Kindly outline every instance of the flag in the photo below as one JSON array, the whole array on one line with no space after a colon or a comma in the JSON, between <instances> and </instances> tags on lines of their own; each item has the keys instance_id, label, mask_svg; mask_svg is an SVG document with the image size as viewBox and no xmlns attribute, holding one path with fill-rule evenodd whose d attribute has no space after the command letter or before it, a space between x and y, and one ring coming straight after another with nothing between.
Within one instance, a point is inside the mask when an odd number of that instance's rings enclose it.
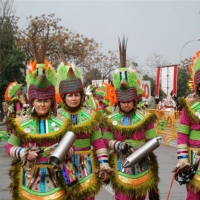
<instances>
[{"instance_id":1,"label":"flag","mask_svg":"<svg viewBox=\"0 0 200 200\"><path fill-rule=\"evenodd\" d=\"M156 90L155 95L158 99L159 97L160 83L160 75L161 69L159 66L157 69L156 83Z\"/></svg>"},{"instance_id":2,"label":"flag","mask_svg":"<svg viewBox=\"0 0 200 200\"><path fill-rule=\"evenodd\" d=\"M173 81L173 89L172 96L177 96L177 84L178 70L178 66L176 66L178 65L174 66L174 70Z\"/></svg>"},{"instance_id":3,"label":"flag","mask_svg":"<svg viewBox=\"0 0 200 200\"><path fill-rule=\"evenodd\" d=\"M167 95L171 94L172 96L177 95L177 82L178 66L176 65L172 65L168 66L163 66L161 70L161 88L163 92Z\"/></svg>"}]
</instances>

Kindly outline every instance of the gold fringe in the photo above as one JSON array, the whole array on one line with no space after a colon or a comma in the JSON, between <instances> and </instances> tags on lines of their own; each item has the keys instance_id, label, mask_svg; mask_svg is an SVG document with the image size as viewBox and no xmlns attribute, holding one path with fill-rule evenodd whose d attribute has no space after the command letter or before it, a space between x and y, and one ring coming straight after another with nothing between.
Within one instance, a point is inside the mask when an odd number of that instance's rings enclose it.
<instances>
[{"instance_id":1,"label":"gold fringe","mask_svg":"<svg viewBox=\"0 0 200 200\"><path fill-rule=\"evenodd\" d=\"M69 131L71 127L72 121L68 119L64 119L63 124L59 130L51 133L49 134L38 134L40 133L32 134L27 134L24 130L19 121L17 117L16 119L12 120L12 129L13 127L15 131L16 130L15 134L21 139L25 142L36 142L41 140L45 142L49 142L56 141L63 137L67 131Z\"/></svg>"},{"instance_id":2,"label":"gold fringe","mask_svg":"<svg viewBox=\"0 0 200 200\"><path fill-rule=\"evenodd\" d=\"M200 120L195 114L195 113L191 108L191 106L188 100L186 100L183 96L179 101L180 105L185 108L187 115L188 113L189 118L193 120L195 123L200 124Z\"/></svg>"},{"instance_id":3,"label":"gold fringe","mask_svg":"<svg viewBox=\"0 0 200 200\"><path fill-rule=\"evenodd\" d=\"M195 193L199 192L200 190L200 176L197 174L195 174L195 175L191 181L191 183L190 181L188 185L190 189L191 190Z\"/></svg>"},{"instance_id":4,"label":"gold fringe","mask_svg":"<svg viewBox=\"0 0 200 200\"><path fill-rule=\"evenodd\" d=\"M114 169L114 171L113 175L110 176L111 183L113 187L114 190L122 193L131 198L136 197L134 198L145 195L152 190L158 191L157 190L159 181L160 181L158 174L159 172L158 168L159 169L156 155L154 153L150 153L149 156L150 159L149 164L149 180L142 184L138 184L137 186L133 185L126 184L120 181L118 177L118 172L116 160L116 153L112 153L109 160L110 166L110 167Z\"/></svg>"},{"instance_id":5,"label":"gold fringe","mask_svg":"<svg viewBox=\"0 0 200 200\"><path fill-rule=\"evenodd\" d=\"M92 134L92 130L93 132L98 125L99 127L100 122L102 121L103 117L102 113L99 111L93 111L93 113L90 119L87 121L81 124L74 125L72 126L72 130L70 130L76 134L78 134L87 133Z\"/></svg>"},{"instance_id":6,"label":"gold fringe","mask_svg":"<svg viewBox=\"0 0 200 200\"><path fill-rule=\"evenodd\" d=\"M111 118L107 118L106 123L106 125L110 127L112 131L117 131L122 135L124 135L129 136L133 134L133 132L135 132L142 129L148 124L151 122L154 123L157 119L157 118L156 114L153 114L149 113L151 114L146 114L144 118L142 118L144 119L135 124L126 126L120 124L114 125L113 126L113 121L115 121Z\"/></svg>"}]
</instances>

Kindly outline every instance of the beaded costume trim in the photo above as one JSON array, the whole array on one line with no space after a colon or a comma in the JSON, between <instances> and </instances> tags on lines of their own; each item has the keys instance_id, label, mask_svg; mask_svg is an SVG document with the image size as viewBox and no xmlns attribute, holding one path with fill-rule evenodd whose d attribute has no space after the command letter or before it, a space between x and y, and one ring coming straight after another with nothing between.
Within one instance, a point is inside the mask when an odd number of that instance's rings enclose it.
<instances>
[{"instance_id":1,"label":"beaded costume trim","mask_svg":"<svg viewBox=\"0 0 200 200\"><path fill-rule=\"evenodd\" d=\"M47 134L41 134L37 132L36 132L33 134L32 135L32 130L26 130L25 125L31 123L36 123L36 121L32 119L30 119L24 120L20 122L18 118L15 118L12 122L12 126L16 131L15 133L17 137L18 137L24 141L29 142L37 142L38 140L42 140L48 142L56 141L58 140L65 135L66 132L70 130L71 124L71 120L67 119L63 119L63 121L62 121L57 118L52 116L49 120L53 121L51 122L57 124L61 127L53 130Z\"/></svg>"},{"instance_id":2,"label":"beaded costume trim","mask_svg":"<svg viewBox=\"0 0 200 200\"><path fill-rule=\"evenodd\" d=\"M135 122L130 125L125 126L121 124L122 123L118 120L121 120L123 116L121 113L116 113L118 114L115 114L108 116L106 121L106 125L111 128L112 131L117 131L122 135L132 135L134 131L135 132L139 130L144 128L145 126L151 122L153 123L157 120L157 116L154 114L147 113L146 115L141 117L141 114L139 117L136 115L132 117L135 117L134 121Z\"/></svg>"},{"instance_id":3,"label":"beaded costume trim","mask_svg":"<svg viewBox=\"0 0 200 200\"><path fill-rule=\"evenodd\" d=\"M199 108L200 110L200 102L198 100L200 99L195 99L194 101L194 99L190 101L190 100L183 98L182 97L179 101L180 105L184 108L185 108L186 112L191 120L198 124L200 124L200 116L199 114L198 117L196 112Z\"/></svg>"}]
</instances>

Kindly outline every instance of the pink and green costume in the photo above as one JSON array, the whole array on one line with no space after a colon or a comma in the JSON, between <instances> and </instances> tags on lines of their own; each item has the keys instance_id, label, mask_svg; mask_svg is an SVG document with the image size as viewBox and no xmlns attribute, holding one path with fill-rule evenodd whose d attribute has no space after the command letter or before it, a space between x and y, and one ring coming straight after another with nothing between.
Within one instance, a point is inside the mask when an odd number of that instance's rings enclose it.
<instances>
[{"instance_id":1,"label":"pink and green costume","mask_svg":"<svg viewBox=\"0 0 200 200\"><path fill-rule=\"evenodd\" d=\"M103 169L110 169L108 165L108 156L106 148L103 140L101 131L99 127L99 124L101 120L101 112L93 111L82 106L78 111L74 112L69 112L63 108L58 111L58 115L65 117L63 118L72 119L73 123L71 131L75 133L77 138L74 144L73 148L75 152L71 160L75 169L75 173L78 180L78 182L74 184L70 187L71 193L76 199L93 198L100 190L102 186L102 181L97 175L96 171ZM63 179L63 182L68 186L67 180Z\"/></svg>"},{"instance_id":2,"label":"pink and green costume","mask_svg":"<svg viewBox=\"0 0 200 200\"><path fill-rule=\"evenodd\" d=\"M144 196L152 189L157 189L157 185L159 180L158 173L158 164L156 158L153 153L150 156L150 163L141 168L138 163L132 167L127 168L123 168L123 161L120 156L118 152L118 148L121 142L125 142L131 146L136 150L146 143L149 140L157 136L156 131L154 127L155 116L151 114L147 114L144 116L140 113L136 111L135 115L130 116L126 116L121 113L115 113L108 116L107 121L107 127L104 131L103 137L106 145L109 149L115 150L115 152L110 155L109 162L112 169L114 169L114 173L111 177L111 183L116 193L121 193L126 195L127 199L131 199L135 197L139 197Z\"/></svg>"},{"instance_id":3,"label":"pink and green costume","mask_svg":"<svg viewBox=\"0 0 200 200\"><path fill-rule=\"evenodd\" d=\"M199 168L200 149L200 101L199 103L200 97L200 51L198 51L192 59L192 61L189 67L189 71L193 81L193 90L195 91L194 95L190 98L191 97L185 98L181 98L179 102L182 108L180 119L180 122L178 126L177 135L177 151L178 165L182 166L188 163L191 165L197 163L198 167L195 175L190 182L186 184L187 194L187 200L191 199L196 200L200 199L200 166Z\"/></svg>"},{"instance_id":4,"label":"pink and green costume","mask_svg":"<svg viewBox=\"0 0 200 200\"><path fill-rule=\"evenodd\" d=\"M193 164L195 164L195 160L199 158L195 157L197 151L200 150L200 137L199 133L200 127L200 120L199 116L200 110L200 105L199 98L197 98L192 100L191 101L187 99L181 99L180 102L183 107L182 111L181 112L180 122L178 126L177 137L177 157L179 162L183 162ZM189 182L188 187L195 193L196 193L200 192L200 168L199 166L193 179Z\"/></svg>"},{"instance_id":5,"label":"pink and green costume","mask_svg":"<svg viewBox=\"0 0 200 200\"><path fill-rule=\"evenodd\" d=\"M110 166L114 171L110 178L112 187L115 192L115 200L145 200L147 194L149 193L149 199L159 200L158 189L158 184L159 180L158 173L158 167L157 158L151 151L148 156L148 161L143 163L139 163L131 167L126 168L122 167L125 159L131 153L127 150L125 153L121 146L124 145L131 147L135 151L141 147L149 140L157 136L156 130L154 127L154 123L157 118L155 114L149 114L143 109L138 107L138 95L140 92L140 87L138 83L140 82L137 71L133 67L126 68L126 50L127 42L123 36L122 44L119 39L120 68L115 69L112 75L113 79L113 84L115 88L118 106L115 112L107 116L105 126L106 127L103 132L104 141L106 145L110 150L114 150L109 157L109 162Z\"/></svg>"},{"instance_id":6,"label":"pink and green costume","mask_svg":"<svg viewBox=\"0 0 200 200\"><path fill-rule=\"evenodd\" d=\"M52 151L45 151L37 156L34 161L28 160L28 156L33 153L30 151L36 151L44 149L56 143L58 143L69 129L70 125L69 120L56 117L57 109L56 111L55 92L55 87L47 76L48 72L41 68L41 75L37 73L36 78L33 73L33 79L30 83L28 90L29 103L31 108L33 108L31 112L17 118L11 119L11 128L12 132L6 146L6 150L9 155L14 158L12 164L10 171L12 199L23 200L37 199L44 200L48 199L57 200L66 199L69 194L65 187L62 187L59 178L63 174L60 172L55 172L49 163L48 158ZM36 110L33 106L33 101L36 99L42 101L49 99L51 100L51 106L46 115L39 116ZM63 164L64 166L68 166L67 156L72 153L73 155L73 148L67 154ZM69 171L69 176L76 181L76 177ZM39 67L46 67L45 63L38 66ZM50 74L54 73L50 68Z\"/></svg>"},{"instance_id":7,"label":"pink and green costume","mask_svg":"<svg viewBox=\"0 0 200 200\"><path fill-rule=\"evenodd\" d=\"M54 199L58 200L65 199L67 195L67 193L65 189L61 187L61 185L58 180L56 173L52 170L52 166L48 163L48 158L50 155L50 151L47 151L41 154L37 157L36 161L29 171L25 170L20 163L25 159L24 157L26 153L30 148L36 146L41 148L39 149L43 149L56 143L59 142L66 132L69 125L69 121L56 117L52 116L50 118L45 120L41 120L33 119L29 117L23 118L16 118L12 123L14 132L11 135L8 141L6 146L6 150L9 155L14 158L10 172L11 179L11 183L12 195L14 199L21 199L25 200L32 199Z\"/></svg>"},{"instance_id":8,"label":"pink and green costume","mask_svg":"<svg viewBox=\"0 0 200 200\"><path fill-rule=\"evenodd\" d=\"M80 74L78 68L72 64L72 65L67 66L60 64L57 72L58 74L57 79L59 83L59 93L62 98L63 102L63 108L58 110L58 115L68 119L71 119L73 123L71 131L76 134L76 140L74 143L74 147L75 152L71 159L73 165L75 169L75 173L78 180L78 182L74 184L70 187L72 198L79 199L94 199L94 196L99 192L101 188L103 183L101 178L99 177L101 173L109 173L111 170L108 164L108 157L107 150L104 143L101 130L99 124L101 123L102 115L100 111L91 110L91 108L83 106L85 102L84 97L84 92L82 82L80 78ZM79 105L74 108L69 107L65 101L65 97L67 94L76 95L78 92L81 96ZM68 183L66 179L63 179L63 181L68 187Z\"/></svg>"}]
</instances>

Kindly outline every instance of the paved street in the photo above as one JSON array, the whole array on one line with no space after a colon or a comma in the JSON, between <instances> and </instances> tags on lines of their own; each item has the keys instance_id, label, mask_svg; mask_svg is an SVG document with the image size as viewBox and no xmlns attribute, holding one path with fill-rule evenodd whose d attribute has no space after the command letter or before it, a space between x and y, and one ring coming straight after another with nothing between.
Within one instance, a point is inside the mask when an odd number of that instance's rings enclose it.
<instances>
[{"instance_id":1,"label":"paved street","mask_svg":"<svg viewBox=\"0 0 200 200\"><path fill-rule=\"evenodd\" d=\"M161 200L166 200L170 186L173 174L171 172L175 165L177 161L176 158L176 147L172 146L166 146L162 143L159 148L158 148L154 151L158 157L160 178L161 180L159 186ZM6 153L5 150L5 146L6 142L0 142L0 200L11 200L11 198L8 187L9 185L9 177L8 172L10 167L11 159ZM175 180L171 191L170 200L184 200L186 194L185 190L185 186L180 186ZM101 191L96 197L96 200L110 200L114 199L113 196L113 192L110 186L105 186ZM1 125L0 129L2 130L3 128Z\"/></svg>"}]
</instances>

